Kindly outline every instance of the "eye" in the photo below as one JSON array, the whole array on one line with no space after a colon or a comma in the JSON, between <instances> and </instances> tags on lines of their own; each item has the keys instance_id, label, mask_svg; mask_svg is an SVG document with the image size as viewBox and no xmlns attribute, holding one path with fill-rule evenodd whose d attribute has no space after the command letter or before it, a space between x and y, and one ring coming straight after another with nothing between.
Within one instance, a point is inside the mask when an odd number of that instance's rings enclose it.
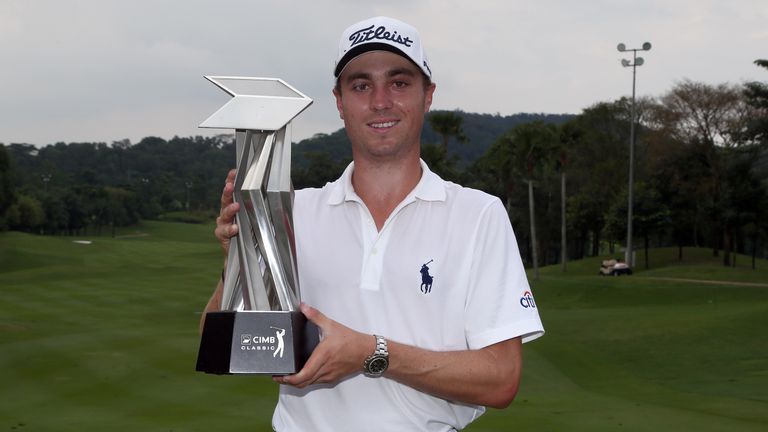
<instances>
[{"instance_id":1,"label":"eye","mask_svg":"<svg viewBox=\"0 0 768 432\"><path fill-rule=\"evenodd\" d=\"M408 82L401 80L397 80L393 82L393 86L398 89L402 89L407 87L409 84Z\"/></svg>"},{"instance_id":2,"label":"eye","mask_svg":"<svg viewBox=\"0 0 768 432\"><path fill-rule=\"evenodd\" d=\"M368 83L364 82L359 82L351 84L352 90L357 92L361 92L366 90L370 87Z\"/></svg>"}]
</instances>

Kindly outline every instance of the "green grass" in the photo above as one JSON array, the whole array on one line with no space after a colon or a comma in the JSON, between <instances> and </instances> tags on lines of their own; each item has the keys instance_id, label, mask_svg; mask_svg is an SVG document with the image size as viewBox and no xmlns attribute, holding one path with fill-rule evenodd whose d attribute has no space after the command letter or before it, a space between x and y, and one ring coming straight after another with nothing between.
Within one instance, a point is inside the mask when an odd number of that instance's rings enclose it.
<instances>
[{"instance_id":1,"label":"green grass","mask_svg":"<svg viewBox=\"0 0 768 432\"><path fill-rule=\"evenodd\" d=\"M0 233L0 431L167 431L268 430L278 388L267 378L211 376L194 372L199 314L218 278L222 258L212 235L213 226L149 222L109 237L89 237L93 244L72 243L77 238L32 236L18 233ZM539 279L531 282L548 334L526 346L523 380L517 400L506 410L490 410L467 430L474 431L655 431L678 430L717 431L761 431L768 428L768 298L768 280L768 262L761 260L753 272L750 257L738 256L736 268L723 268L708 250L686 249L683 262L677 261L676 249L652 250L650 270L639 269L632 277L598 277L599 258L570 263L564 274L558 266L543 268ZM722 281L718 283L696 283L687 279Z\"/></svg>"},{"instance_id":2,"label":"green grass","mask_svg":"<svg viewBox=\"0 0 768 432\"><path fill-rule=\"evenodd\" d=\"M0 424L0 430L57 431L109 430L114 431L200 431L221 430L222 418L229 418L242 429L253 424L269 424L276 387L266 378L208 376L194 372L197 347L199 314L217 281L221 263L220 253L212 237L212 227L154 222L118 234L117 238L93 237L89 245L73 243L70 237L43 237L12 233L0 234Z\"/></svg>"}]
</instances>

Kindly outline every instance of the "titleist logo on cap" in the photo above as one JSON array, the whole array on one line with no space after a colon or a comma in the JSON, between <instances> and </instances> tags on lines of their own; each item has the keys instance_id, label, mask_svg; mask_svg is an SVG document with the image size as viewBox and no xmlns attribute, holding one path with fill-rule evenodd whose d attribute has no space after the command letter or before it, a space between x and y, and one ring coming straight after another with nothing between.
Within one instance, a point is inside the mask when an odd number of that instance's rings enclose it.
<instances>
[{"instance_id":1,"label":"titleist logo on cap","mask_svg":"<svg viewBox=\"0 0 768 432\"><path fill-rule=\"evenodd\" d=\"M375 39L386 40L394 42L403 45L410 48L413 42L409 37L404 37L398 34L397 31L391 32L387 31L386 26L379 26L374 29L374 25L355 31L349 37L350 43L350 48L358 44Z\"/></svg>"}]
</instances>

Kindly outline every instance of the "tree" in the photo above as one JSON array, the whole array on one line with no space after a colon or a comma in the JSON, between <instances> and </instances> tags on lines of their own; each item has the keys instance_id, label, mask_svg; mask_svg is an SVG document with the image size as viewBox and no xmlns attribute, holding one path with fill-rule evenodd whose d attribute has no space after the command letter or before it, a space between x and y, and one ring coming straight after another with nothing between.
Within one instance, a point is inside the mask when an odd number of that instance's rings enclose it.
<instances>
[{"instance_id":1,"label":"tree","mask_svg":"<svg viewBox=\"0 0 768 432\"><path fill-rule=\"evenodd\" d=\"M64 230L65 231L69 225L69 213L67 210L66 206L59 193L58 189L51 193L45 194L42 200L42 204L45 214L44 233L51 234L57 234Z\"/></svg>"},{"instance_id":2,"label":"tree","mask_svg":"<svg viewBox=\"0 0 768 432\"><path fill-rule=\"evenodd\" d=\"M724 265L729 266L733 245L733 233L732 218L727 217L730 211L724 198L729 193L725 189L725 175L733 149L749 143L744 140L753 111L746 103L737 87L727 84L712 85L685 80L674 87L662 97L655 114L656 123L662 131L676 140L701 149L705 164L708 169L709 185L705 195L711 219L718 228L716 235L722 238ZM713 254L717 256L719 240L713 237Z\"/></svg>"},{"instance_id":3,"label":"tree","mask_svg":"<svg viewBox=\"0 0 768 432\"><path fill-rule=\"evenodd\" d=\"M460 175L456 167L456 163L458 159L457 155L449 156L446 154L446 150L443 146L429 143L422 143L420 157L426 162L430 169L444 179L461 183L459 179Z\"/></svg>"},{"instance_id":4,"label":"tree","mask_svg":"<svg viewBox=\"0 0 768 432\"><path fill-rule=\"evenodd\" d=\"M747 104L755 109L755 115L749 122L746 138L764 144L768 143L768 82L749 82L744 85L744 94ZM768 60L762 59L757 59L754 63L758 66L768 69Z\"/></svg>"},{"instance_id":5,"label":"tree","mask_svg":"<svg viewBox=\"0 0 768 432\"><path fill-rule=\"evenodd\" d=\"M107 198L107 217L112 229L112 238L116 233L115 228L121 226L126 226L138 222L138 206L135 194L132 192L124 189L111 187L106 187L105 190Z\"/></svg>"},{"instance_id":6,"label":"tree","mask_svg":"<svg viewBox=\"0 0 768 432\"><path fill-rule=\"evenodd\" d=\"M72 235L78 234L86 227L88 222L82 197L79 192L78 188L74 188L66 191L63 197L63 202L67 212L67 227L66 225L67 234Z\"/></svg>"},{"instance_id":7,"label":"tree","mask_svg":"<svg viewBox=\"0 0 768 432\"><path fill-rule=\"evenodd\" d=\"M432 129L440 135L442 139L442 147L446 156L448 153L448 145L450 138L454 138L461 143L466 143L468 139L464 134L462 127L463 122L463 118L455 112L432 112L427 118Z\"/></svg>"},{"instance_id":8,"label":"tree","mask_svg":"<svg viewBox=\"0 0 768 432\"><path fill-rule=\"evenodd\" d=\"M565 123L560 129L559 152L560 154L556 164L557 170L560 174L560 184L561 200L560 204L561 216L561 241L560 245L561 251L560 256L562 272L567 271L567 261L568 257L567 250L567 211L566 176L568 161L568 152L578 140L580 136L580 130L572 123Z\"/></svg>"},{"instance_id":9,"label":"tree","mask_svg":"<svg viewBox=\"0 0 768 432\"><path fill-rule=\"evenodd\" d=\"M14 201L14 195L12 181L10 157L4 145L0 144L0 231L4 230L8 228L8 213Z\"/></svg>"},{"instance_id":10,"label":"tree","mask_svg":"<svg viewBox=\"0 0 768 432\"><path fill-rule=\"evenodd\" d=\"M338 178L349 163L348 159L337 161L333 160L328 153L317 151L313 151L302 154L308 163L306 166L294 166L292 170L292 177L293 183L296 188L316 187L322 187L327 183L333 181Z\"/></svg>"},{"instance_id":11,"label":"tree","mask_svg":"<svg viewBox=\"0 0 768 432\"><path fill-rule=\"evenodd\" d=\"M598 256L600 249L600 245L606 222L605 215L619 193L626 188L628 152L629 118L628 103L620 100L613 102L602 102L585 109L579 116L563 125L561 129L569 131L569 187L572 191L567 200L567 216L571 229L575 231L575 258L582 258L586 249L591 256ZM619 232L609 237L611 244L623 238ZM638 127L638 137L640 133L642 129Z\"/></svg>"},{"instance_id":12,"label":"tree","mask_svg":"<svg viewBox=\"0 0 768 432\"><path fill-rule=\"evenodd\" d=\"M659 194L660 200L666 204L669 210L671 235L674 242L678 247L678 259L683 260L683 248L686 244L698 246L701 232L705 223L706 212L703 205L709 186L709 172L705 164L701 146L689 146L673 140L666 140L666 142L655 142L658 147L654 150L651 167L651 171L655 174L648 180Z\"/></svg>"},{"instance_id":13,"label":"tree","mask_svg":"<svg viewBox=\"0 0 768 432\"><path fill-rule=\"evenodd\" d=\"M45 222L45 213L42 204L36 199L30 196L24 195L19 195L16 201L9 211L9 224L12 229L30 232L38 232Z\"/></svg>"},{"instance_id":14,"label":"tree","mask_svg":"<svg viewBox=\"0 0 768 432\"><path fill-rule=\"evenodd\" d=\"M463 118L455 112L445 111L438 111L429 113L427 118L432 130L440 135L442 144L438 145L427 143L422 143L421 156L430 167L430 169L445 179L455 181L459 181L459 174L455 167L458 159L456 155L451 156L448 152L448 145L451 138L455 139L460 143L466 143L468 140L463 131Z\"/></svg>"},{"instance_id":15,"label":"tree","mask_svg":"<svg viewBox=\"0 0 768 432\"><path fill-rule=\"evenodd\" d=\"M724 182L726 186L723 201L727 210L723 216L726 221L725 226L733 231L729 233L733 241L733 249L736 250L746 242L743 234L748 234L753 245L752 249L753 257L760 232L766 229L765 215L768 211L768 196L765 185L755 171L753 161L756 153L750 148L742 148L729 159L729 165L726 170ZM734 260L730 264L735 266L735 255Z\"/></svg>"},{"instance_id":16,"label":"tree","mask_svg":"<svg viewBox=\"0 0 768 432\"><path fill-rule=\"evenodd\" d=\"M649 269L649 258L650 238L652 234L660 233L669 223L669 210L667 206L661 199L659 192L647 183L638 183L636 190L636 202L634 205L634 222L637 234L643 238L644 242L645 268Z\"/></svg>"},{"instance_id":17,"label":"tree","mask_svg":"<svg viewBox=\"0 0 768 432\"><path fill-rule=\"evenodd\" d=\"M676 85L666 94L661 97L661 105L656 113L659 124L669 133L679 140L685 142L702 142L709 146L729 148L739 144L739 135L734 133L738 123L743 123L741 105L743 101L738 90L735 86L726 83L715 85L685 80Z\"/></svg>"},{"instance_id":18,"label":"tree","mask_svg":"<svg viewBox=\"0 0 768 432\"><path fill-rule=\"evenodd\" d=\"M533 188L535 180L546 180L555 166L553 162L556 157L559 136L557 126L536 121L517 126L500 138L494 146L506 151L497 151L502 158L495 161L502 168L495 171L502 172L506 171L506 178L504 183L515 184L522 178L527 183L531 256L531 260L534 270L534 277L538 278L539 252L539 242L536 235L536 212Z\"/></svg>"}]
</instances>

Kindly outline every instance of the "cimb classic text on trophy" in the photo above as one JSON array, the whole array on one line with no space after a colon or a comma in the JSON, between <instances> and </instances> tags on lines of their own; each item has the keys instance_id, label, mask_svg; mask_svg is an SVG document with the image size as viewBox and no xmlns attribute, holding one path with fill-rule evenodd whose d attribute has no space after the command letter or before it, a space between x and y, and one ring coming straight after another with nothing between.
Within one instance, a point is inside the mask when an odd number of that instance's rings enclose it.
<instances>
[{"instance_id":1,"label":"cimb classic text on trophy","mask_svg":"<svg viewBox=\"0 0 768 432\"><path fill-rule=\"evenodd\" d=\"M317 328L305 318L299 309L300 299L292 214L293 190L290 176L291 156L290 122L311 104L312 100L280 79L241 77L205 77L234 98L202 123L199 127L235 129L237 159L234 201L241 204L235 219L240 232L230 243L220 311L207 313L205 321L197 361L197 371L219 374L261 374L278 375L295 373L301 368L318 341Z\"/></svg>"}]
</instances>

